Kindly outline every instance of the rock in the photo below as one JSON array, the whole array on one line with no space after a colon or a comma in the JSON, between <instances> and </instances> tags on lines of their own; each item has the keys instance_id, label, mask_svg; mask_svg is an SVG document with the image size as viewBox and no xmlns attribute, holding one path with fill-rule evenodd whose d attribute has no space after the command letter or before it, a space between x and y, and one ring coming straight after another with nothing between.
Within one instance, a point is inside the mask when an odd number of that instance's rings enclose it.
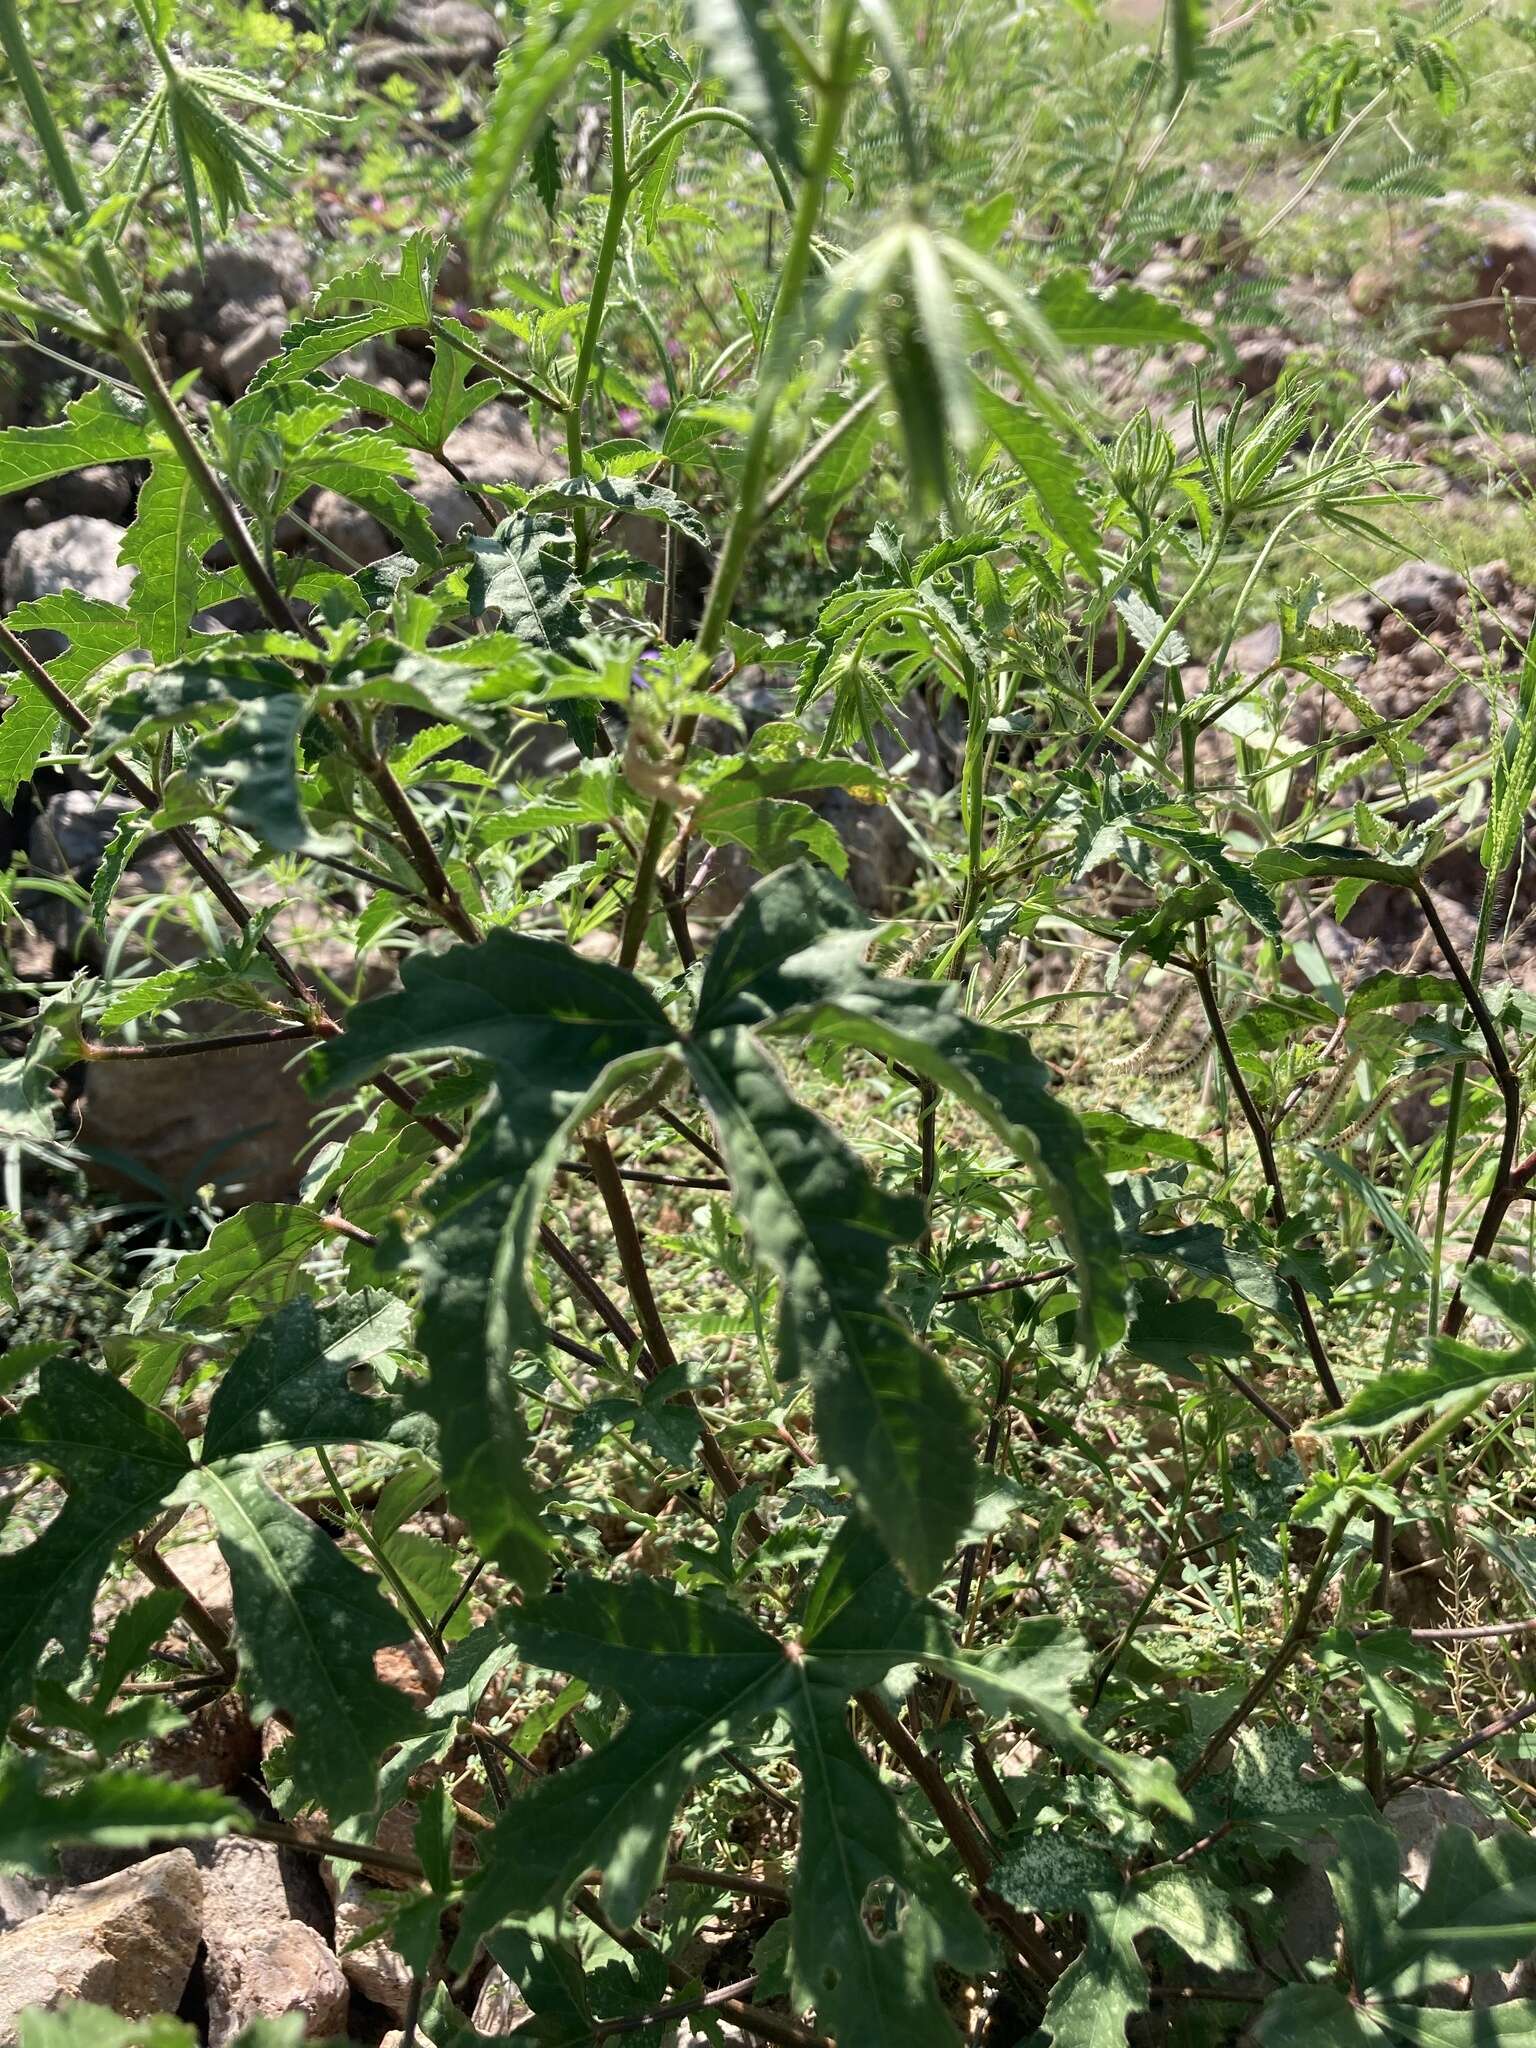
<instances>
[{"instance_id":1,"label":"rock","mask_svg":"<svg viewBox=\"0 0 1536 2048\"><path fill-rule=\"evenodd\" d=\"M278 1042L165 1061L105 1061L92 1064L81 1100L83 1136L95 1152L89 1171L97 1185L142 1193L143 1183L100 1155L113 1151L135 1161L169 1185L188 1191L211 1177L232 1202L293 1199L302 1176L301 1154L309 1135L315 1106L302 1086L293 1044ZM175 914L175 900L199 889L170 840L156 840L138 849L118 890L119 903L150 895L170 899L154 928L156 966L202 957L208 948L201 932ZM381 987L384 971L360 972L352 948L329 936L323 908L279 899L274 935L290 956L359 993ZM86 884L116 818L111 804L72 795L56 810L50 807L52 841L86 856L67 871ZM192 1038L251 1028L251 1015L210 999L179 1005L181 1029ZM56 944L71 952L96 945L81 912L67 909L63 923L49 926ZM246 900L272 902L275 896L260 880L245 885Z\"/></svg>"},{"instance_id":2,"label":"rock","mask_svg":"<svg viewBox=\"0 0 1536 2048\"><path fill-rule=\"evenodd\" d=\"M387 1916L380 1908L392 1895L375 1891L355 1876L348 1881L337 1902L335 1913L335 1942L341 1967L352 1988L399 2020L404 2019L412 1984L412 1973L402 1957L383 1939L358 1940Z\"/></svg>"},{"instance_id":3,"label":"rock","mask_svg":"<svg viewBox=\"0 0 1536 2048\"><path fill-rule=\"evenodd\" d=\"M1356 271L1346 288L1350 305L1365 318L1382 318L1411 290L1430 301L1428 347L1442 356L1480 348L1527 357L1536 343L1536 210L1522 202L1452 193L1439 200L1435 220L1399 238L1393 262L1371 261Z\"/></svg>"},{"instance_id":4,"label":"rock","mask_svg":"<svg viewBox=\"0 0 1536 2048\"><path fill-rule=\"evenodd\" d=\"M1382 357L1368 365L1362 377L1363 394L1369 403L1382 405L1390 410L1397 410L1405 403L1410 389L1411 373L1408 365Z\"/></svg>"},{"instance_id":5,"label":"rock","mask_svg":"<svg viewBox=\"0 0 1536 2048\"><path fill-rule=\"evenodd\" d=\"M874 914L890 914L917 871L917 859L905 828L889 804L863 804L844 790L807 792L804 800L833 826L849 853L847 884L861 905ZM927 796L945 793L953 783L944 742L920 693L912 692L897 711L897 733L881 729L877 740L883 766L893 772L898 803L905 789ZM701 752L736 753L766 723L789 716L789 696L784 686L769 684L761 667L745 667L727 689L727 697L743 721L744 734L722 719L705 719L699 727L697 742ZM738 848L713 849L709 858L712 880L694 908L707 917L726 915L749 889L756 874ZM810 709L811 728L826 711L825 703Z\"/></svg>"},{"instance_id":6,"label":"rock","mask_svg":"<svg viewBox=\"0 0 1536 2048\"><path fill-rule=\"evenodd\" d=\"M493 63L505 40L495 17L472 0L402 0L389 17L389 36L370 38L359 44L356 55L357 76L364 85L376 85L398 73L422 69L456 74L477 66Z\"/></svg>"},{"instance_id":7,"label":"rock","mask_svg":"<svg viewBox=\"0 0 1536 2048\"><path fill-rule=\"evenodd\" d=\"M232 1627L233 1615L231 1573L217 1542L211 1539L177 1544L164 1549L164 1559L184 1588L226 1632Z\"/></svg>"},{"instance_id":8,"label":"rock","mask_svg":"<svg viewBox=\"0 0 1536 2048\"><path fill-rule=\"evenodd\" d=\"M529 2015L530 2009L518 1988L498 1965L493 1964L487 1974L475 2004L472 2023L476 2032L493 2036L508 2034Z\"/></svg>"},{"instance_id":9,"label":"rock","mask_svg":"<svg viewBox=\"0 0 1536 2048\"><path fill-rule=\"evenodd\" d=\"M51 2010L77 1999L105 2006L127 2019L176 2010L190 1976L202 1931L203 1887L196 1861L186 1849L176 1849L59 1896L49 1907L0 1936L0 2048L12 2048L18 2037L17 2019L25 2009L42 2006Z\"/></svg>"},{"instance_id":10,"label":"rock","mask_svg":"<svg viewBox=\"0 0 1536 2048\"><path fill-rule=\"evenodd\" d=\"M0 1934L7 1932L47 1909L48 1899L46 1892L22 1878L14 1875L0 1875Z\"/></svg>"},{"instance_id":11,"label":"rock","mask_svg":"<svg viewBox=\"0 0 1536 2048\"><path fill-rule=\"evenodd\" d=\"M264 343L247 340L259 329L272 350L289 313L309 298L310 281L304 245L296 235L276 230L209 250L203 269L188 265L165 280L155 322L177 368L201 370L229 396L240 396L264 358L260 351Z\"/></svg>"},{"instance_id":12,"label":"rock","mask_svg":"<svg viewBox=\"0 0 1536 2048\"><path fill-rule=\"evenodd\" d=\"M7 611L19 604L66 590L115 604L126 603L136 571L118 560L123 530L104 518L73 513L42 526L19 532L12 542L0 574L0 607Z\"/></svg>"},{"instance_id":13,"label":"rock","mask_svg":"<svg viewBox=\"0 0 1536 2048\"><path fill-rule=\"evenodd\" d=\"M192 1713L182 1725L156 1740L149 1751L149 1768L159 1775L191 1781L211 1790L233 1791L253 1772L260 1758L259 1736L238 1693L231 1691Z\"/></svg>"},{"instance_id":14,"label":"rock","mask_svg":"<svg viewBox=\"0 0 1536 2048\"><path fill-rule=\"evenodd\" d=\"M1462 578L1452 569L1427 561L1408 561L1379 581L1373 588L1369 602L1369 626L1378 630L1389 613L1397 613L1422 632L1454 625L1458 603L1466 588Z\"/></svg>"},{"instance_id":15,"label":"rock","mask_svg":"<svg viewBox=\"0 0 1536 2048\"><path fill-rule=\"evenodd\" d=\"M253 320L243 333L221 351L213 374L215 378L232 397L243 396L261 366L278 353L282 336L288 325L288 314L284 311L270 311Z\"/></svg>"},{"instance_id":16,"label":"rock","mask_svg":"<svg viewBox=\"0 0 1536 2048\"><path fill-rule=\"evenodd\" d=\"M328 2039L346 2033L350 1988L339 1962L312 1921L322 1913L318 1881L297 1856L287 1857L273 1845L229 1836L197 1851L204 1891L204 1980L207 1999L209 2048L223 2048L253 2018L300 2014L307 2039Z\"/></svg>"},{"instance_id":17,"label":"rock","mask_svg":"<svg viewBox=\"0 0 1536 2048\"><path fill-rule=\"evenodd\" d=\"M1235 348L1237 381L1249 397L1257 397L1270 390L1278 383L1293 352L1293 344L1283 335L1262 335L1239 342Z\"/></svg>"},{"instance_id":18,"label":"rock","mask_svg":"<svg viewBox=\"0 0 1536 2048\"><path fill-rule=\"evenodd\" d=\"M27 501L29 524L41 525L69 514L100 518L125 526L132 515L134 490L129 467L124 464L97 464L48 480ZM41 516L29 517L35 506Z\"/></svg>"}]
</instances>

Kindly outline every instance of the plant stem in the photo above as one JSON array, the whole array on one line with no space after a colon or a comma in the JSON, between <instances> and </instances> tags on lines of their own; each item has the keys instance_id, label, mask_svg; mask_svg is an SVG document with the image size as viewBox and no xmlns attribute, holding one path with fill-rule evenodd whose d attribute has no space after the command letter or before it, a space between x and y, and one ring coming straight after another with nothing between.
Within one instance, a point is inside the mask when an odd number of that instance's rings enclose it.
<instances>
[{"instance_id":1,"label":"plant stem","mask_svg":"<svg viewBox=\"0 0 1536 2048\"><path fill-rule=\"evenodd\" d=\"M1237 1060L1217 1003L1208 958L1202 957L1194 963L1193 976L1222 1071L1254 1139L1263 1176L1270 1192L1269 1215L1276 1227L1284 1223L1288 1214L1283 1185L1270 1134ZM1335 1409L1343 1405L1342 1394L1303 1287L1293 1278L1286 1282L1311 1359L1329 1406Z\"/></svg>"},{"instance_id":2,"label":"plant stem","mask_svg":"<svg viewBox=\"0 0 1536 2048\"><path fill-rule=\"evenodd\" d=\"M743 452L735 506L711 584L696 642L699 653L710 663L724 644L731 609L760 518L775 412L794 367L802 304L813 257L815 231L820 219L853 80L848 74L853 0L830 0L827 41L818 115L766 340L753 420ZM633 891L621 934L619 964L631 969L639 955L649 920L657 869L670 831L671 807L659 796L653 803L639 857ZM679 721L674 741L684 759L698 721L694 715Z\"/></svg>"},{"instance_id":3,"label":"plant stem","mask_svg":"<svg viewBox=\"0 0 1536 2048\"><path fill-rule=\"evenodd\" d=\"M643 1242L607 1137L595 1133L584 1138L583 1149L609 1219L629 1295L656 1373L674 1370L679 1364L652 1288ZM742 1482L700 1413L692 1392L684 1387L673 1398L677 1405L691 1410L698 1420L702 1461L720 1493L727 1498L741 1491ZM753 1509L749 1509L744 1522L755 1543L764 1541L769 1531Z\"/></svg>"},{"instance_id":4,"label":"plant stem","mask_svg":"<svg viewBox=\"0 0 1536 2048\"><path fill-rule=\"evenodd\" d=\"M203 1040L161 1041L129 1045L105 1045L83 1041L80 1055L89 1063L129 1060L159 1060L209 1054L283 1042L311 1040L320 1035L312 1024L298 1024L224 1035Z\"/></svg>"},{"instance_id":5,"label":"plant stem","mask_svg":"<svg viewBox=\"0 0 1536 2048\"><path fill-rule=\"evenodd\" d=\"M609 118L610 192L569 399L569 408L565 416L567 463L572 479L581 477L584 465L584 402L595 360L631 187L626 171L626 116L623 72L617 62L609 61ZM578 577L585 572L591 553L592 523L584 510L575 515L575 564Z\"/></svg>"},{"instance_id":6,"label":"plant stem","mask_svg":"<svg viewBox=\"0 0 1536 2048\"><path fill-rule=\"evenodd\" d=\"M1230 1741L1262 1703L1298 1655L1310 1631L1313 1615L1324 1590L1352 1515L1344 1512L1327 1536L1278 1649L1253 1681L1243 1698L1208 1739L1193 1764L1180 1776L1180 1788L1186 1791L1207 1772Z\"/></svg>"},{"instance_id":7,"label":"plant stem","mask_svg":"<svg viewBox=\"0 0 1536 2048\"><path fill-rule=\"evenodd\" d=\"M1522 1116L1520 1081L1510 1062L1501 1036L1474 978L1463 963L1444 926L1426 884L1420 878L1413 889L1435 942L1455 978L1485 1046L1488 1063L1503 1102L1504 1120L1500 1149L1490 1192L1469 1253L1468 1264L1487 1258L1493 1249L1505 1216L1517 1193L1516 1167ZM1452 1337L1459 1331L1469 1310L1459 1282L1442 1321L1442 1333Z\"/></svg>"},{"instance_id":8,"label":"plant stem","mask_svg":"<svg viewBox=\"0 0 1536 2048\"><path fill-rule=\"evenodd\" d=\"M371 1529L343 1485L325 1448L317 1445L315 1454L343 1517L395 1593L412 1624L439 1663L443 1663L445 1652L441 1636L425 1614L412 1591L376 1540Z\"/></svg>"}]
</instances>

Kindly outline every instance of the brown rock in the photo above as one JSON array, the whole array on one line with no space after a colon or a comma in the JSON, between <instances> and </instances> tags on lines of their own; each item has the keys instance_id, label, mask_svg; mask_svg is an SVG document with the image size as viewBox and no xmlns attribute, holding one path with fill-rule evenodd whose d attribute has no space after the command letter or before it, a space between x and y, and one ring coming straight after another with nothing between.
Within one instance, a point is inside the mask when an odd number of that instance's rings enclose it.
<instances>
[{"instance_id":1,"label":"brown rock","mask_svg":"<svg viewBox=\"0 0 1536 2048\"><path fill-rule=\"evenodd\" d=\"M151 1770L162 1776L190 1780L212 1790L233 1791L254 1769L260 1757L260 1739L239 1696L231 1691L191 1714L183 1724L152 1744L149 1761Z\"/></svg>"},{"instance_id":2,"label":"brown rock","mask_svg":"<svg viewBox=\"0 0 1536 2048\"><path fill-rule=\"evenodd\" d=\"M341 1967L351 1987L399 2020L404 2019L412 1984L412 1973L402 1957L384 1939L359 1940L387 1916L382 1909L392 1897L388 1892L379 1893L354 1876L348 1881L335 1907L335 1941Z\"/></svg>"},{"instance_id":3,"label":"brown rock","mask_svg":"<svg viewBox=\"0 0 1536 2048\"><path fill-rule=\"evenodd\" d=\"M297 1914L318 1915L319 1898L297 1866L269 1844L231 1836L198 1852L204 1883L205 1982L208 2004L209 2048L223 2048L251 2018L300 2014L306 2039L326 2039L345 2033L350 1992L342 1968L321 1934Z\"/></svg>"},{"instance_id":4,"label":"brown rock","mask_svg":"<svg viewBox=\"0 0 1536 2048\"><path fill-rule=\"evenodd\" d=\"M109 2007L122 2017L140 2018L177 2007L197 1953L203 1917L203 1885L195 1860L184 1848L150 1858L115 1875L62 1894L51 1906L0 1937L0 2048L11 2048L18 2038L17 2019L25 2010L83 2000Z\"/></svg>"}]
</instances>

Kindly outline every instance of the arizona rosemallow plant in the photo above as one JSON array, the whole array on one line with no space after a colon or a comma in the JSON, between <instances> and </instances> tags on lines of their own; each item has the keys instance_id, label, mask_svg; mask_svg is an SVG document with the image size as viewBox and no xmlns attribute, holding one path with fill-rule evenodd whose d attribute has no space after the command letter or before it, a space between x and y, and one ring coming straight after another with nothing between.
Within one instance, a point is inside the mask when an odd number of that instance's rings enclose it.
<instances>
[{"instance_id":1,"label":"arizona rosemallow plant","mask_svg":"<svg viewBox=\"0 0 1536 2048\"><path fill-rule=\"evenodd\" d=\"M17 0L0 0L0 35L38 180L0 276L0 314L24 339L65 338L92 376L55 424L0 432L0 492L105 462L143 465L124 604L62 591L11 611L0 765L7 798L58 750L127 803L90 892L99 927L138 848L168 835L205 897L217 945L161 973L82 974L42 1006L4 1084L12 1142L56 1140L56 1076L110 1059L216 1059L291 1040L325 1128L298 1201L237 1209L131 1298L108 1355L21 1359L0 1453L50 1504L0 1555L0 1859L44 1871L61 1845L161 1845L244 1829L398 1881L379 1914L416 1983L406 2031L450 2048L487 1952L528 2002L519 2034L562 2047L689 2026L722 2039L865 2048L1175 2039L1437 2044L1536 2041L1529 2005L1444 2011L1439 1990L1530 1949L1536 1847L1448 1830L1420 1891L1405 1890L1380 1806L1428 1758L1421 1648L1380 1625L1401 1545L1497 1391L1536 1378L1536 1288L1512 1261L1536 1169L1523 1152L1530 1007L1487 985L1486 949L1536 781L1536 662L1496 702L1476 956L1460 957L1423 876L1457 804L1350 683L1350 636L1298 590L1268 668L1234 666L1236 624L1282 545L1373 528L1396 495L1364 415L1322 426L1305 385L1261 409L1198 404L1188 453L1145 416L1112 433L1083 375L1093 350L1220 349L1222 335L1133 284L1016 263L1003 206L934 218L923 94L883 0L822 0L816 14L711 0L677 23L607 0L534 9L516 30L472 150L450 300L433 235L339 269L236 402L193 410L162 369L132 252L145 210L174 204L193 254L285 177L282 93L183 57L170 0L135 8L148 98L107 164L63 133ZM674 360L635 296L682 173L738 149L766 166L779 221L774 268L713 361ZM1071 1419L1104 1375L1158 1375L1170 1471L1158 1564L1079 1609L1048 1557L1077 1512L1053 1450L1109 1467ZM904 804L878 742L917 689L960 735L956 804L929 834L910 917L877 930L847 889L848 852L813 800ZM742 623L744 578L778 531L826 534L891 448L905 506L787 637ZM1285 973L1311 904L1392 888L1425 923L1426 963L1322 998ZM513 395L565 474L471 488L477 519L444 541L404 482L485 404ZM561 303L527 286L504 225L558 199L563 126L600 90L607 160ZM265 1807L145 1768L151 1743L234 1688L268 1734ZM1450 1098L1413 1172L1438 1197L1430 1246L1353 1152L1383 1101L1435 1066ZM1320 1834L1346 1935L1338 1964L1308 1967L1272 1944L1273 1885ZM394 984L347 1007L284 938L282 898L320 895ZM372 515L398 550L351 574L289 548L290 510L320 486ZM877 219L845 217L847 121L875 95L894 117L902 162ZM1218 1616L1171 1654L1152 1625L1215 1501ZM1351 712L1351 752L1274 756L1287 692L1307 683ZM1129 1054L1080 1057L1089 1003L1145 985L1164 1013ZM1380 1356L1350 1345L1347 1276L1371 1227L1395 1307ZM177 1524L208 1516L232 1580L228 1629L177 1578ZM345 368L351 350L404 333L431 349L419 407ZM1137 1077L1184 1068L1221 1104L1219 1154L1179 1110L1149 1121ZM636 355L657 344L671 392L664 433L619 433ZM724 751L698 744L756 666L782 713ZM381 1677L377 1652L410 1643L437 1676L423 1705ZM567 739L575 764L539 778L512 769L532 728ZM1177 0L1165 82L1189 90L1201 23ZM735 859L762 877L724 918L698 892ZM211 997L249 1018L211 1039L185 1033L177 1011ZM375 1840L408 1793L420 1812L412 1852ZM1232 622L1184 687L1216 591ZM701 1963L708 1916L735 1929L729 1967ZM1327 1684L1329 1739L1315 1756L1306 1723ZM681 568L702 554L708 589L690 611Z\"/></svg>"}]
</instances>

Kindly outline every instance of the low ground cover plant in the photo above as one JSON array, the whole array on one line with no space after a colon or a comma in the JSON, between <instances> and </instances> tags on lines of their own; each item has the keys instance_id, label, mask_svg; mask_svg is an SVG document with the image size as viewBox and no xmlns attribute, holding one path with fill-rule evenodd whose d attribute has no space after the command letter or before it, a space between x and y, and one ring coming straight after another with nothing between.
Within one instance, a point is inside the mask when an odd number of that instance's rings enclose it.
<instances>
[{"instance_id":1,"label":"low ground cover plant","mask_svg":"<svg viewBox=\"0 0 1536 2048\"><path fill-rule=\"evenodd\" d=\"M1323 357L1250 375L1224 189L1160 171L1177 121L1284 57L1251 148L1295 142L1397 201L1472 93L1460 17L1206 19L1174 0L1153 49L1081 40L1015 158L975 190L949 119L1003 123L979 25L830 0L813 12L704 0L684 19L605 0L532 9L440 102L393 76L352 110L355 173L396 172L427 224L360 225L311 296L279 294L239 375L186 323L231 236L285 209L311 231L333 77L361 17L241 27L236 68L169 4L140 5L101 62L110 134L87 141L78 49L0 0L15 180L0 310L19 355L65 373L51 416L0 430L0 495L133 480L115 587L7 589L0 793L100 791L107 825L87 867L12 872L11 912L71 920L17 1018L2 1091L14 1273L0 1440L10 1511L0 1555L0 1860L48 1885L238 1838L309 1860L366 1902L353 1944L396 1958L354 1998L354 2038L711 2041L1087 2048L1129 2041L1465 2044L1535 2042L1536 1877L1527 1752L1536 1555L1528 1477L1536 1355L1527 836L1536 772L1536 642L1507 562L1464 576L1420 561L1367 591L1339 560L1393 562L1431 500L1409 436ZM310 1105L263 1201L226 1168L97 1213L79 1190L102 1076L280 1076L291 1067ZM158 2016L81 1980L58 2012L0 2015L26 2045L272 2039L274 2006L225 2007L211 1918ZM1133 98L1112 149L1072 139L1067 110L1113 69ZM1047 166L1052 232L1019 231L1019 163ZM530 466L471 472L467 435L492 423ZM689 299L688 236L741 260ZM1027 20L989 23L1028 103ZM1204 283L1145 270L1175 230ZM0 1937L3 1971L58 1908ZM251 1737L210 1766L210 1729Z\"/></svg>"}]
</instances>

